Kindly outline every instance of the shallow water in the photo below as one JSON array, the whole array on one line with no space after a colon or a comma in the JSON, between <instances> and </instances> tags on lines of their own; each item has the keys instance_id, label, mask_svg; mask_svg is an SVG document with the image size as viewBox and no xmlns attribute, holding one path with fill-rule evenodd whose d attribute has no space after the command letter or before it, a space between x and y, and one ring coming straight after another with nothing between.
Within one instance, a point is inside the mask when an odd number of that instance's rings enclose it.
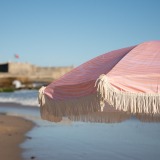
<instances>
[{"instance_id":1,"label":"shallow water","mask_svg":"<svg viewBox=\"0 0 160 160\"><path fill-rule=\"evenodd\" d=\"M4 112L8 114L17 115L24 117L33 121L38 125L31 130L31 131L27 133L27 136L32 138L27 140L20 146L24 149L23 155L24 159L29 160L32 156L37 157L34 159L43 160L83 160L144 160L152 160L150 159L159 160L160 158L160 123L151 123L142 122L137 119L133 117L127 120L120 123L95 123L73 122L65 119L60 123L55 123L41 120L38 107L31 107L25 106L23 107L9 104L11 105L9 106L0 107L0 113Z\"/></svg>"},{"instance_id":2,"label":"shallow water","mask_svg":"<svg viewBox=\"0 0 160 160\"><path fill-rule=\"evenodd\" d=\"M60 124L62 125L55 124L45 125L35 129L28 134L33 137L32 143L28 140L22 145L27 151L23 154L25 158L26 157L30 157L30 155L34 155L40 160L48 159L65 160L63 159L72 160L85 160L83 159L92 160L103 160L110 159L108 160L124 159L128 160L131 159L152 160L150 159L159 160L160 158L160 139L159 141L160 124L143 124L133 119L119 124L102 124L80 123L74 123L66 125Z\"/></svg>"},{"instance_id":3,"label":"shallow water","mask_svg":"<svg viewBox=\"0 0 160 160\"><path fill-rule=\"evenodd\" d=\"M11 92L0 92L0 102L8 102L6 103L11 102L18 103L24 105L33 106L37 106L38 108L38 99L37 101L38 91L36 90L17 90L19 91Z\"/></svg>"}]
</instances>

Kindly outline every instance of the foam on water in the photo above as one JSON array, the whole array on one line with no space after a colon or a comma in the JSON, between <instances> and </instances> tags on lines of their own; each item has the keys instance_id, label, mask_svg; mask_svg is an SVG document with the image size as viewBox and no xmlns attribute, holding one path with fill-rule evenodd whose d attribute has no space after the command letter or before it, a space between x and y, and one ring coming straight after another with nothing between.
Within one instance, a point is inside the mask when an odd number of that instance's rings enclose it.
<instances>
[{"instance_id":1,"label":"foam on water","mask_svg":"<svg viewBox=\"0 0 160 160\"><path fill-rule=\"evenodd\" d=\"M9 102L18 103L24 105L33 106L37 106L37 107L39 106L37 97L38 95L38 91L36 90L18 90L20 91L10 92L4 92L0 93L0 102Z\"/></svg>"}]
</instances>

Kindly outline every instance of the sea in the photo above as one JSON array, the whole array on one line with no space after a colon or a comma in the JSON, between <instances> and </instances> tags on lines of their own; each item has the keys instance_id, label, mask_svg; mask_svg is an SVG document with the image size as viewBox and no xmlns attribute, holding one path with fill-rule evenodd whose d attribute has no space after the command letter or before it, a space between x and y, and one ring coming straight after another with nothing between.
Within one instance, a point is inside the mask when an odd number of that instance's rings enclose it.
<instances>
[{"instance_id":1,"label":"sea","mask_svg":"<svg viewBox=\"0 0 160 160\"><path fill-rule=\"evenodd\" d=\"M20 146L23 150L22 157L23 155L24 160L34 159L39 160L160 160L160 121L143 121L135 117L134 116L119 122L118 121L114 122L102 123L92 122L72 121L66 118L65 118L60 122L58 123L46 121L41 119L39 110L39 106L37 98L38 92L37 90L20 90L15 92L5 93L0 93L0 103L1 101L0 113L4 114L21 116L32 121L36 124L34 128L26 134L26 139Z\"/></svg>"}]
</instances>

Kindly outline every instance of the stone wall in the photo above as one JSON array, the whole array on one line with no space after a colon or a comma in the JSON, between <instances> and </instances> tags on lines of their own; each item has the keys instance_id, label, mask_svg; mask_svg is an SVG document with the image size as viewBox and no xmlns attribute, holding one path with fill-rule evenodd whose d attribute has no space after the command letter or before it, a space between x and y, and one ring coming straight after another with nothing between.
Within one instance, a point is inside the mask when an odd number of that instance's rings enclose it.
<instances>
[{"instance_id":1,"label":"stone wall","mask_svg":"<svg viewBox=\"0 0 160 160\"><path fill-rule=\"evenodd\" d=\"M9 71L5 72L0 71L0 82L2 86L6 80L7 79L18 79L22 78L26 80L26 83L31 82L51 82L57 79L66 73L72 70L73 68L73 66L61 67L43 67L37 66L27 63L14 62L5 63L8 65L8 70ZM3 84L2 82L3 80Z\"/></svg>"},{"instance_id":2,"label":"stone wall","mask_svg":"<svg viewBox=\"0 0 160 160\"><path fill-rule=\"evenodd\" d=\"M69 67L36 67L35 70L35 75L37 75L39 77L48 77L46 76L50 77L53 77L53 79L56 79L68 72L72 70L74 68L71 66L67 66Z\"/></svg>"},{"instance_id":3,"label":"stone wall","mask_svg":"<svg viewBox=\"0 0 160 160\"><path fill-rule=\"evenodd\" d=\"M9 62L11 63L8 63L9 68L8 71L10 74L14 74L18 75L16 74L21 75L28 75L33 73L35 69L34 70L35 66L27 63L22 63L16 62L18 63Z\"/></svg>"}]
</instances>

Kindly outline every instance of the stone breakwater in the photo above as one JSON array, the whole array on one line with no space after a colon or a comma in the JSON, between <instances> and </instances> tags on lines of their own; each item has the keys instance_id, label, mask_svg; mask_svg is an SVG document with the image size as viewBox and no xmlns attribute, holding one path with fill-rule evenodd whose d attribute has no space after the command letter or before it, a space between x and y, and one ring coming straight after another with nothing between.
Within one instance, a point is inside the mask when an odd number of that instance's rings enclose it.
<instances>
[{"instance_id":1,"label":"stone breakwater","mask_svg":"<svg viewBox=\"0 0 160 160\"><path fill-rule=\"evenodd\" d=\"M0 87L6 87L11 86L13 81L16 80L18 80L24 84L30 84L34 82L38 82L49 83L57 79L66 73L72 70L73 68L73 66L59 67L45 67L37 66L27 63L13 62L15 63L11 62L10 63L6 63L0 64Z\"/></svg>"}]
</instances>

